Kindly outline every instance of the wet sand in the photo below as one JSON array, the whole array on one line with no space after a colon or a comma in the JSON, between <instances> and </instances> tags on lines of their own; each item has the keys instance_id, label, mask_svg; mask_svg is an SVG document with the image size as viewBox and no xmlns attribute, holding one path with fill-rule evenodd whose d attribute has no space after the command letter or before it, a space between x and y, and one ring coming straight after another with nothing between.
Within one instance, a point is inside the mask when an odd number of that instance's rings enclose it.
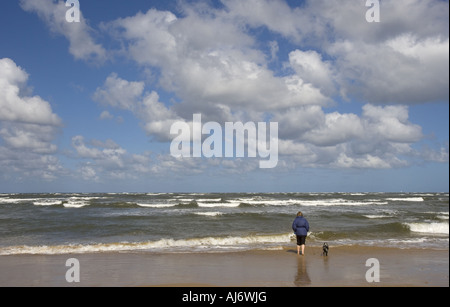
<instances>
[{"instance_id":1,"label":"wet sand","mask_svg":"<svg viewBox=\"0 0 450 307\"><path fill-rule=\"evenodd\" d=\"M448 251L363 247L331 247L328 258L321 256L321 249L317 247L307 247L305 256L297 256L295 246L273 251L251 251L227 253L108 253L70 255L28 255L0 256L0 287L64 287L68 286L99 287L143 287L296 287L300 286L321 287L345 287L349 286L364 287L449 287L449 255ZM66 282L66 272L71 268L65 266L68 258L77 258L80 264L80 283L70 283ZM379 275L380 282L369 283L366 279L366 272L376 268L366 266L366 261L371 258L376 258L380 265Z\"/></svg>"}]
</instances>

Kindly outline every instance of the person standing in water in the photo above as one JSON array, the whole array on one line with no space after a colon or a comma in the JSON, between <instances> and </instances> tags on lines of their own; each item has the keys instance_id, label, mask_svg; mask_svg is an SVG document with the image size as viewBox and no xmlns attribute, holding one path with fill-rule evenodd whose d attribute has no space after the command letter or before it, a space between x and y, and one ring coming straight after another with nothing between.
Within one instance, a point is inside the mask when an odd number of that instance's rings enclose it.
<instances>
[{"instance_id":1,"label":"person standing in water","mask_svg":"<svg viewBox=\"0 0 450 307\"><path fill-rule=\"evenodd\" d=\"M307 220L303 217L303 212L299 211L292 225L292 228L296 236L297 240L297 254L300 255L300 251L301 251L301 255L305 255L305 243L307 234L309 230L309 224Z\"/></svg>"}]
</instances>

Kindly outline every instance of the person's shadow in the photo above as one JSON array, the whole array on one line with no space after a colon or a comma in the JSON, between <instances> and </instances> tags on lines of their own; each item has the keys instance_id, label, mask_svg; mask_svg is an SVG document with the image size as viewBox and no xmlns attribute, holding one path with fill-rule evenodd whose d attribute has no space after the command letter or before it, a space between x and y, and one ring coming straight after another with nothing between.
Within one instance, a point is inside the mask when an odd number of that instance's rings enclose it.
<instances>
[{"instance_id":1,"label":"person's shadow","mask_svg":"<svg viewBox=\"0 0 450 307\"><path fill-rule=\"evenodd\" d=\"M304 256L298 256L297 263L297 273L295 277L294 284L294 285L299 287L303 286L307 286L311 284L311 281L309 276L307 270L306 260Z\"/></svg>"}]
</instances>

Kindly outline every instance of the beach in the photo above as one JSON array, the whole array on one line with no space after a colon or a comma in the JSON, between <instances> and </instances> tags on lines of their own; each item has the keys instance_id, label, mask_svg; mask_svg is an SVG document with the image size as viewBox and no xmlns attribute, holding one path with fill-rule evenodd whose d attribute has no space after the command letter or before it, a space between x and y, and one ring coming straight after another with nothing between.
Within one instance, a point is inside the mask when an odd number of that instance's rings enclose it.
<instances>
[{"instance_id":1,"label":"beach","mask_svg":"<svg viewBox=\"0 0 450 307\"><path fill-rule=\"evenodd\" d=\"M369 247L331 247L328 257L322 256L320 247L307 247L305 256L297 256L294 246L286 246L279 250L258 250L234 252L196 253L156 253L148 252L98 253L55 255L24 255L0 256L0 286L5 287L165 287L449 287L449 263L448 250L408 249ZM75 258L79 261L80 275L80 283L67 283L66 274L72 267L66 265L66 261L71 258ZM379 282L367 282L366 273L374 267L366 265L366 261L372 258L379 260Z\"/></svg>"},{"instance_id":2,"label":"beach","mask_svg":"<svg viewBox=\"0 0 450 307\"><path fill-rule=\"evenodd\" d=\"M240 193L87 193L57 194L5 194L0 197L0 286L62 286L179 287L200 286L223 287L287 287L308 286L312 287L355 286L359 287L448 286L449 257L448 214L449 193L286 193L264 194ZM306 255L298 257L291 225L298 211L302 211L311 226L306 242ZM66 282L66 273L79 266L80 283ZM329 257L321 257L321 246L325 241L330 245ZM66 261L73 258L77 260L66 267ZM374 282L367 282L366 273ZM378 271L380 279L376 282Z\"/></svg>"}]
</instances>

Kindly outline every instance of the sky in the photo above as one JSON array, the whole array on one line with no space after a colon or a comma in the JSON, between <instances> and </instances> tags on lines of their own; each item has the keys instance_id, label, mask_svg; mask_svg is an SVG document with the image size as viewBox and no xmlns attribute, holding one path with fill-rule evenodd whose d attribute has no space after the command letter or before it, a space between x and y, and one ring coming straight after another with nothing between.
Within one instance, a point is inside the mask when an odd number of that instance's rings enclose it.
<instances>
[{"instance_id":1,"label":"sky","mask_svg":"<svg viewBox=\"0 0 450 307\"><path fill-rule=\"evenodd\" d=\"M0 193L71 192L449 192L449 2L434 0L381 0L367 6L366 0L205 0L201 1L79 0L80 22L70 22L74 9L61 0L3 0L0 4ZM193 127L194 114L201 114L202 123L215 122L222 127L227 123L278 123L278 162L275 168L260 168L261 156L227 157L175 157L170 150L175 136L171 131L173 123L184 122ZM368 22L368 11L373 18L379 11L379 20Z\"/></svg>"}]
</instances>

